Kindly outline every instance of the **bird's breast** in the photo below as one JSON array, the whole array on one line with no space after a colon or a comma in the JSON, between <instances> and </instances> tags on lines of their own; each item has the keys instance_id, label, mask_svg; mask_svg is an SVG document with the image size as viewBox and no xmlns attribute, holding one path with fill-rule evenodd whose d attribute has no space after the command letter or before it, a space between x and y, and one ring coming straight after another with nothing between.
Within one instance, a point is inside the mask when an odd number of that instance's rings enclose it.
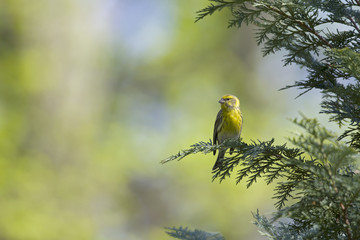
<instances>
[{"instance_id":1,"label":"bird's breast","mask_svg":"<svg viewBox=\"0 0 360 240\"><path fill-rule=\"evenodd\" d=\"M227 112L223 112L222 119L221 129L219 132L219 140L231 139L235 139L240 137L242 123L242 119L240 110L234 110Z\"/></svg>"}]
</instances>

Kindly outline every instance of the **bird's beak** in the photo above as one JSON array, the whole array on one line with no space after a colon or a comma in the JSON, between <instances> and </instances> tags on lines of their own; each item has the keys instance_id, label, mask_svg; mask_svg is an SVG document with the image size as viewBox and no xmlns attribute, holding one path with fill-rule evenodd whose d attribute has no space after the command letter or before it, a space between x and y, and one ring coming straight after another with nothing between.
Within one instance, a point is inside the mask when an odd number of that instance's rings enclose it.
<instances>
[{"instance_id":1,"label":"bird's beak","mask_svg":"<svg viewBox=\"0 0 360 240\"><path fill-rule=\"evenodd\" d=\"M225 103L225 100L224 99L220 99L218 102L221 104Z\"/></svg>"}]
</instances>

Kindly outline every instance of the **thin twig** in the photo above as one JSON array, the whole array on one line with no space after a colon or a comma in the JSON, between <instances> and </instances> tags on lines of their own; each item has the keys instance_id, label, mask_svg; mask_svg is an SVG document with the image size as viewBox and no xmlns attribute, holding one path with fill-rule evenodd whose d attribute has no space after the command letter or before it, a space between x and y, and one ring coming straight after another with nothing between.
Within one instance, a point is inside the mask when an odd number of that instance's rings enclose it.
<instances>
[{"instance_id":1,"label":"thin twig","mask_svg":"<svg viewBox=\"0 0 360 240\"><path fill-rule=\"evenodd\" d=\"M356 23L353 19L352 17L347 18L351 21L355 29L360 33L360 30Z\"/></svg>"},{"instance_id":2,"label":"thin twig","mask_svg":"<svg viewBox=\"0 0 360 240\"><path fill-rule=\"evenodd\" d=\"M347 208L345 207L343 203L340 203L341 210L343 211L343 215L345 222L346 226L346 230L348 237L349 240L353 240L350 226L350 222L348 218Z\"/></svg>"},{"instance_id":3,"label":"thin twig","mask_svg":"<svg viewBox=\"0 0 360 240\"><path fill-rule=\"evenodd\" d=\"M286 14L286 13L279 9L277 9L271 6L268 6L269 9L285 17L290 19L298 24L299 26L313 34L320 40L328 46L328 47L333 48L333 46L324 38L317 32L315 30L304 23L298 20L293 17Z\"/></svg>"}]
</instances>

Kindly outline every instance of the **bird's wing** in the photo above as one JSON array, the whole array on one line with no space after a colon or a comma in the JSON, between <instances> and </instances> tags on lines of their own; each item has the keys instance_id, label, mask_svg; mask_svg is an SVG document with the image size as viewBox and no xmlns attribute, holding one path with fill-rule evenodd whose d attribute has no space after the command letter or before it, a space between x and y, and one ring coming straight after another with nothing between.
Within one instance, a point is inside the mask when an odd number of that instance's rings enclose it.
<instances>
[{"instance_id":1,"label":"bird's wing","mask_svg":"<svg viewBox=\"0 0 360 240\"><path fill-rule=\"evenodd\" d=\"M220 110L217 115L216 120L214 125L213 138L213 144L215 144L219 142L218 139L218 129L222 121L222 110ZM214 156L216 154L216 150L214 150L213 152Z\"/></svg>"}]
</instances>

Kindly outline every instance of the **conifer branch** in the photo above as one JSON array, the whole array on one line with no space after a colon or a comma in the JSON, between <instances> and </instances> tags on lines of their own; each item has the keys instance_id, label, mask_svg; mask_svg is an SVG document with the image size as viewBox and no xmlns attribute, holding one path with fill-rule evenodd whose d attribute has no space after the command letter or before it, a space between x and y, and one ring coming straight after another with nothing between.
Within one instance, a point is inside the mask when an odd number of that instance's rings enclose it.
<instances>
[{"instance_id":1,"label":"conifer branch","mask_svg":"<svg viewBox=\"0 0 360 240\"><path fill-rule=\"evenodd\" d=\"M170 161L177 160L179 161L189 155L201 152L205 154L210 153L211 153L215 150L217 150L221 148L223 146L219 145L213 145L211 140L210 138L209 142L200 141L199 143L196 143L190 146L191 148L184 150L179 151L178 153L167 158L161 161L160 163L164 164Z\"/></svg>"},{"instance_id":2,"label":"conifer branch","mask_svg":"<svg viewBox=\"0 0 360 240\"><path fill-rule=\"evenodd\" d=\"M268 6L267 6L269 10L271 10L285 17L286 18L290 19L300 27L307 32L309 32L314 35L328 47L331 48L333 48L333 46L324 38L313 28L310 27L302 21L297 20L297 19L290 15L288 15L280 9L277 9L270 5Z\"/></svg>"},{"instance_id":3,"label":"conifer branch","mask_svg":"<svg viewBox=\"0 0 360 240\"><path fill-rule=\"evenodd\" d=\"M213 14L213 13L217 11L221 11L222 9L226 7L230 7L232 5L236 3L237 2L229 2L222 0L209 0L217 3L217 5L212 4L212 3L207 7L199 11L197 11L198 16L196 18L195 22L197 22L207 16L209 16Z\"/></svg>"}]
</instances>

